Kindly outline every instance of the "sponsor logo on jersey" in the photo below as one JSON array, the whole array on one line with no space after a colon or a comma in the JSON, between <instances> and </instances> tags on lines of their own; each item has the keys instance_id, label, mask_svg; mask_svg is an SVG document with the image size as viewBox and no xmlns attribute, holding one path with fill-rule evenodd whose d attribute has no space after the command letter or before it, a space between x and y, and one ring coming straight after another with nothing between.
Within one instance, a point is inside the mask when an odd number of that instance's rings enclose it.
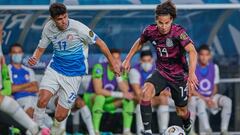
<instances>
[{"instance_id":1,"label":"sponsor logo on jersey","mask_svg":"<svg viewBox=\"0 0 240 135\"><path fill-rule=\"evenodd\" d=\"M69 41L73 40L73 35L72 34L68 34L67 36L67 40L71 40Z\"/></svg>"}]
</instances>

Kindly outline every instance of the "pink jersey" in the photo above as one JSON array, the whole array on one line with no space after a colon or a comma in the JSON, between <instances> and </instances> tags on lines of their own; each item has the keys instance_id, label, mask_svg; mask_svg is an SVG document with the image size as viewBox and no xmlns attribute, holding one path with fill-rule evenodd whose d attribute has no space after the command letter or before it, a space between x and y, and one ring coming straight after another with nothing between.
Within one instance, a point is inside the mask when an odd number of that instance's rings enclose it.
<instances>
[{"instance_id":1,"label":"pink jersey","mask_svg":"<svg viewBox=\"0 0 240 135\"><path fill-rule=\"evenodd\" d=\"M156 24L151 25L147 26L141 35L141 42L145 42L150 41L155 48L157 54L156 67L160 74L169 81L175 83L186 81L188 76L188 64L186 58L186 52L184 48L188 44L193 42L187 34L183 27L180 27L182 26L176 24L172 24L171 29L169 33L164 35L160 34L160 33Z\"/></svg>"}]
</instances>

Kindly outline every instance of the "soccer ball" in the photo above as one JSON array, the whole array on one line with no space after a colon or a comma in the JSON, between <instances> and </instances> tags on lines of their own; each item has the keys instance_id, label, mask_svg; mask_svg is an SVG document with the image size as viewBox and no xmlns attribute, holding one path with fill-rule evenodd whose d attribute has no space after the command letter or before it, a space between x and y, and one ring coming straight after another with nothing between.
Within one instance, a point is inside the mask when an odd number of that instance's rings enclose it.
<instances>
[{"instance_id":1,"label":"soccer ball","mask_svg":"<svg viewBox=\"0 0 240 135\"><path fill-rule=\"evenodd\" d=\"M171 126L165 131L164 135L186 135L184 131L181 127L177 126Z\"/></svg>"}]
</instances>

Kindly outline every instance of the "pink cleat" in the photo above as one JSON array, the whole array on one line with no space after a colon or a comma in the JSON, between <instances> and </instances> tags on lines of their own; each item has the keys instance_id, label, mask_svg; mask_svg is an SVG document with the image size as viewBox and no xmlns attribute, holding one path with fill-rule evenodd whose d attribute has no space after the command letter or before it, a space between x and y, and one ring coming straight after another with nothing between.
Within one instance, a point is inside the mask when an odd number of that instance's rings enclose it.
<instances>
[{"instance_id":1,"label":"pink cleat","mask_svg":"<svg viewBox=\"0 0 240 135\"><path fill-rule=\"evenodd\" d=\"M48 128L42 128L41 131L41 135L50 135L50 129Z\"/></svg>"}]
</instances>

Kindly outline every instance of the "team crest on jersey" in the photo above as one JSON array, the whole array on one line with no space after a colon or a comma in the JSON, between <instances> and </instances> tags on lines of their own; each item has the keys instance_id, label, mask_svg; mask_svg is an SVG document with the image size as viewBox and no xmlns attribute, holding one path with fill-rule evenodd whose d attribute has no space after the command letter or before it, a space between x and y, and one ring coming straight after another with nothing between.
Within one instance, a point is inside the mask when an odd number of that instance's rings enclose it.
<instances>
[{"instance_id":1,"label":"team crest on jersey","mask_svg":"<svg viewBox=\"0 0 240 135\"><path fill-rule=\"evenodd\" d=\"M172 40L169 38L167 38L166 41L166 46L168 47L172 47L174 45Z\"/></svg>"},{"instance_id":2,"label":"team crest on jersey","mask_svg":"<svg viewBox=\"0 0 240 135\"><path fill-rule=\"evenodd\" d=\"M94 34L92 30L89 31L89 36L92 37L94 36Z\"/></svg>"},{"instance_id":3,"label":"team crest on jersey","mask_svg":"<svg viewBox=\"0 0 240 135\"><path fill-rule=\"evenodd\" d=\"M187 39L187 35L186 32L183 32L180 36L181 41L182 40L186 40Z\"/></svg>"},{"instance_id":4,"label":"team crest on jersey","mask_svg":"<svg viewBox=\"0 0 240 135\"><path fill-rule=\"evenodd\" d=\"M72 34L68 34L67 36L67 40L73 40L73 35Z\"/></svg>"}]
</instances>

